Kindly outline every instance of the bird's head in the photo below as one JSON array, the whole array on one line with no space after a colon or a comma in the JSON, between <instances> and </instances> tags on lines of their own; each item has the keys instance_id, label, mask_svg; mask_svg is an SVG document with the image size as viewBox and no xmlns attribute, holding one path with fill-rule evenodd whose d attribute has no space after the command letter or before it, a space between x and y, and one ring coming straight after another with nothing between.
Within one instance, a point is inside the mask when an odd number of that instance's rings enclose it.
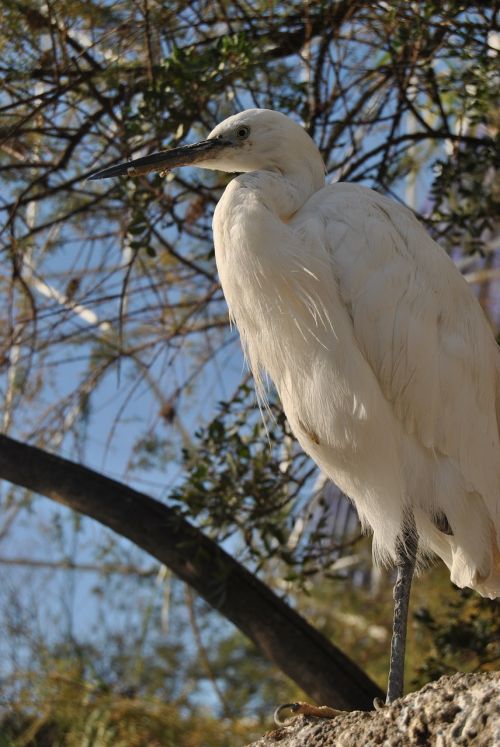
<instances>
[{"instance_id":1,"label":"bird's head","mask_svg":"<svg viewBox=\"0 0 500 747\"><path fill-rule=\"evenodd\" d=\"M125 175L132 177L154 171L168 171L177 167L187 165L233 173L240 173L265 170L286 173L298 173L305 168L318 176L314 181L322 181L324 177L324 165L317 147L303 128L281 113L266 109L249 109L228 118L216 126L207 139L200 142L156 153L96 172L88 178L95 179Z\"/></svg>"}]
</instances>

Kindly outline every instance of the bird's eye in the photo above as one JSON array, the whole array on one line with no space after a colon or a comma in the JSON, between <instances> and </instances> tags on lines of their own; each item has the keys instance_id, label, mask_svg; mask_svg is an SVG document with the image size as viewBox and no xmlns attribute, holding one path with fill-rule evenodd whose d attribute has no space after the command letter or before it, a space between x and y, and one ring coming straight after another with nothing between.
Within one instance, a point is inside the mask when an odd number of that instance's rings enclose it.
<instances>
[{"instance_id":1,"label":"bird's eye","mask_svg":"<svg viewBox=\"0 0 500 747\"><path fill-rule=\"evenodd\" d=\"M250 128L247 126L239 126L236 130L236 137L240 140L244 140L249 137L250 132Z\"/></svg>"}]
</instances>

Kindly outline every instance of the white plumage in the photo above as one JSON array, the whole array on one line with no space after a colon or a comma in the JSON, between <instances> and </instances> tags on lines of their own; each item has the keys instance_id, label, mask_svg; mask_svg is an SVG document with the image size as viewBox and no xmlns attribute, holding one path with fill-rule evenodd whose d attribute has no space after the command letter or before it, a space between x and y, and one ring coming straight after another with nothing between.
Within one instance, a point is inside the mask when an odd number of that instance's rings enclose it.
<instances>
[{"instance_id":1,"label":"white plumage","mask_svg":"<svg viewBox=\"0 0 500 747\"><path fill-rule=\"evenodd\" d=\"M478 302L446 253L433 241L410 211L364 186L340 183L324 186L324 165L315 144L300 127L278 112L250 109L221 123L209 137L225 136L243 124L251 130L243 148L197 165L231 171L248 171L230 182L213 216L216 257L223 290L261 394L264 371L268 373L277 387L287 418L302 447L354 502L364 525L373 528L375 555L386 561L394 558L405 506L410 506L415 516L421 552L438 554L450 568L452 581L494 598L500 591L500 451L498 422L500 357L494 336ZM447 534L439 529L445 516L448 525Z\"/></svg>"}]
</instances>

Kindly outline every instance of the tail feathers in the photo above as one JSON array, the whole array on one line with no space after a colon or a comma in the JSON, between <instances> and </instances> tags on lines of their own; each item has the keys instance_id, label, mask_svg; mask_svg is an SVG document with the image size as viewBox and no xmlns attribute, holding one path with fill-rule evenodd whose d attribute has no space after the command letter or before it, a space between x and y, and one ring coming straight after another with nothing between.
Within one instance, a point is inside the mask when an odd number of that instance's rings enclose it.
<instances>
[{"instance_id":1,"label":"tail feathers","mask_svg":"<svg viewBox=\"0 0 500 747\"><path fill-rule=\"evenodd\" d=\"M497 539L497 534L493 526L491 528L491 560L488 575L482 576L476 572L476 577L472 588L479 592L482 596L494 599L500 596L500 551Z\"/></svg>"},{"instance_id":2,"label":"tail feathers","mask_svg":"<svg viewBox=\"0 0 500 747\"><path fill-rule=\"evenodd\" d=\"M415 516L424 554L429 551L437 555L443 560L450 570L451 581L460 588L468 587L476 591L484 597L494 599L500 596L500 551L496 531L490 518L485 523L488 530L483 534L478 531L480 522L476 521L475 526L469 526L468 535L459 531L465 527L455 526L450 522L453 533L449 534L439 530L431 520L422 512L416 511Z\"/></svg>"},{"instance_id":3,"label":"tail feathers","mask_svg":"<svg viewBox=\"0 0 500 747\"><path fill-rule=\"evenodd\" d=\"M487 575L482 575L470 561L461 548L452 549L452 562L450 566L451 576L451 581L460 588L468 587L476 591L482 596L494 599L500 596L500 555L498 547L495 542L495 549L492 553L491 564L489 571Z\"/></svg>"},{"instance_id":4,"label":"tail feathers","mask_svg":"<svg viewBox=\"0 0 500 747\"><path fill-rule=\"evenodd\" d=\"M461 588L468 587L473 589L483 596L494 599L500 596L500 553L497 533L492 519L484 514L480 517L479 510L477 515L473 517L474 522L480 526L482 518L484 532L475 536L476 542L470 542L470 524L468 533L462 526L460 535L457 531L456 537L449 538L452 550L452 562L450 566L452 582ZM477 510L483 504L476 503Z\"/></svg>"}]
</instances>

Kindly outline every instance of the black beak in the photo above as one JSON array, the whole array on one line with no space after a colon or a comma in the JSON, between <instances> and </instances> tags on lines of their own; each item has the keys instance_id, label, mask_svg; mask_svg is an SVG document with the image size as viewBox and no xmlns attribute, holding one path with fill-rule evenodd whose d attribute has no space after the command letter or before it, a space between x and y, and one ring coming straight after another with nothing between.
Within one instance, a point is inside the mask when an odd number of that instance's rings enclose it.
<instances>
[{"instance_id":1,"label":"black beak","mask_svg":"<svg viewBox=\"0 0 500 747\"><path fill-rule=\"evenodd\" d=\"M93 180L117 176L125 176L134 177L156 171L167 171L179 166L194 164L214 157L225 148L233 143L222 138L213 138L196 143L156 153L121 164L97 171L90 175L88 179Z\"/></svg>"}]
</instances>

